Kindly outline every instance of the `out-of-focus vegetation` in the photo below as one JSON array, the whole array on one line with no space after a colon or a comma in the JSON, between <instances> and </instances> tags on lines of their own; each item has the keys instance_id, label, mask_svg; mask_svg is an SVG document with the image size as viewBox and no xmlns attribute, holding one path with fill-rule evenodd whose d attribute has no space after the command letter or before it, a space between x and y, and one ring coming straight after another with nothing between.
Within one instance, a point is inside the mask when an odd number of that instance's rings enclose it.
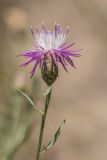
<instances>
[{"instance_id":1,"label":"out-of-focus vegetation","mask_svg":"<svg viewBox=\"0 0 107 160\"><path fill-rule=\"evenodd\" d=\"M12 160L15 154L27 139L28 139L32 129L31 126L31 124L33 120L32 117L34 111L35 114L35 111L33 107L24 99L22 95L20 95L16 89L20 89L27 92L28 87L26 83L25 85L25 80L23 76L20 74L19 74L14 78L18 78L16 79L15 79L11 86L7 85L8 89L7 97L5 99L0 105L0 141L1 139L0 147L1 159L2 157L7 160ZM30 96L34 99L34 95L38 101L39 90L38 89L39 83L38 79L34 79L32 83L31 89L29 95ZM5 90L4 93L5 95Z\"/></svg>"}]
</instances>

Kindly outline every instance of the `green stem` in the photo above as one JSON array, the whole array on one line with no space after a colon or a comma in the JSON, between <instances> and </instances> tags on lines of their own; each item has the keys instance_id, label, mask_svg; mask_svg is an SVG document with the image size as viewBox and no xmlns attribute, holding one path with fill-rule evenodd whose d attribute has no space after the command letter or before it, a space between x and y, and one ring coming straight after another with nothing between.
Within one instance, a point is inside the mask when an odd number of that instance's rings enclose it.
<instances>
[{"instance_id":1,"label":"green stem","mask_svg":"<svg viewBox=\"0 0 107 160\"><path fill-rule=\"evenodd\" d=\"M46 96L46 100L44 110L44 115L43 113L42 118L40 130L39 140L37 150L36 156L36 160L39 160L40 159L40 155L42 142L44 130L45 122L47 113L50 100L51 94L52 89Z\"/></svg>"}]
</instances>

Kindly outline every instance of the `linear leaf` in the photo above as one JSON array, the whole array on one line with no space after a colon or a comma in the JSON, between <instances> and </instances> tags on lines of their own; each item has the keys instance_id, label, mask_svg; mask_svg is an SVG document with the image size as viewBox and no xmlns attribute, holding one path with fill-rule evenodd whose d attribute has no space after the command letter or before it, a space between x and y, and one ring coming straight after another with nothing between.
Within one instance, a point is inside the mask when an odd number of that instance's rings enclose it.
<instances>
[{"instance_id":1,"label":"linear leaf","mask_svg":"<svg viewBox=\"0 0 107 160\"><path fill-rule=\"evenodd\" d=\"M49 94L51 91L52 87L50 86L49 86L46 91L43 95L45 95L45 96Z\"/></svg>"},{"instance_id":2,"label":"linear leaf","mask_svg":"<svg viewBox=\"0 0 107 160\"><path fill-rule=\"evenodd\" d=\"M17 89L18 92L25 96L28 101L29 101L32 106L35 106L34 102L33 102L29 96L25 93Z\"/></svg>"},{"instance_id":3,"label":"linear leaf","mask_svg":"<svg viewBox=\"0 0 107 160\"><path fill-rule=\"evenodd\" d=\"M27 94L17 89L17 91L23 95L24 97L25 95L25 97L33 107L35 109L42 115L43 115L43 113L39 108L35 107L35 104Z\"/></svg>"},{"instance_id":4,"label":"linear leaf","mask_svg":"<svg viewBox=\"0 0 107 160\"><path fill-rule=\"evenodd\" d=\"M44 146L42 151L41 152L42 154L45 150L46 151L52 147L54 145L58 138L63 129L64 125L66 121L64 120L63 122L58 129L53 137L50 141L47 146Z\"/></svg>"}]
</instances>

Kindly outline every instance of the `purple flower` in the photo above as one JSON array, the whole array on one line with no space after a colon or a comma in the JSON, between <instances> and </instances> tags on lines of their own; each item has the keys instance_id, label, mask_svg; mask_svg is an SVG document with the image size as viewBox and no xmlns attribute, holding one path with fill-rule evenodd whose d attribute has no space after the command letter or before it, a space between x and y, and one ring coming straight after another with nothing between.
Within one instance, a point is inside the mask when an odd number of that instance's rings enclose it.
<instances>
[{"instance_id":1,"label":"purple flower","mask_svg":"<svg viewBox=\"0 0 107 160\"><path fill-rule=\"evenodd\" d=\"M81 55L76 52L78 52L81 50L72 50L71 47L76 43L73 43L69 45L67 45L67 41L66 40L68 35L69 27L67 27L65 31L62 31L62 30L59 24L55 24L54 30L52 31L47 30L44 25L43 23L42 26L41 32L38 31L38 28L36 28L36 31L33 30L31 26L31 29L32 35L36 43L35 47L31 50L27 52L23 53L20 55L18 56L23 56L28 59L26 62L19 66L24 67L33 62L34 62L34 66L31 72L30 71L31 77L33 76L38 65L42 68L42 64L44 64L49 57L51 57L53 65L57 66L58 68L58 63L60 63L67 72L67 70L66 66L68 62L72 67L75 67L73 62L72 57L78 57Z\"/></svg>"}]
</instances>

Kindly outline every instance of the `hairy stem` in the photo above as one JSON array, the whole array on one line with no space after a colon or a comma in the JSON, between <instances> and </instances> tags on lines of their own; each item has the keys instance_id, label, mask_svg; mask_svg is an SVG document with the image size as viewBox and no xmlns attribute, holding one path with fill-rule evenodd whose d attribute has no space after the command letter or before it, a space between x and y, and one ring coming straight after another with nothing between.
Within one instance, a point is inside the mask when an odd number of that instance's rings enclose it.
<instances>
[{"instance_id":1,"label":"hairy stem","mask_svg":"<svg viewBox=\"0 0 107 160\"><path fill-rule=\"evenodd\" d=\"M37 150L36 156L36 160L39 160L40 159L40 155L42 142L44 130L45 122L47 113L50 100L51 94L52 89L46 96L46 100L44 110L44 115L43 113L42 118L40 130L39 140Z\"/></svg>"}]
</instances>

